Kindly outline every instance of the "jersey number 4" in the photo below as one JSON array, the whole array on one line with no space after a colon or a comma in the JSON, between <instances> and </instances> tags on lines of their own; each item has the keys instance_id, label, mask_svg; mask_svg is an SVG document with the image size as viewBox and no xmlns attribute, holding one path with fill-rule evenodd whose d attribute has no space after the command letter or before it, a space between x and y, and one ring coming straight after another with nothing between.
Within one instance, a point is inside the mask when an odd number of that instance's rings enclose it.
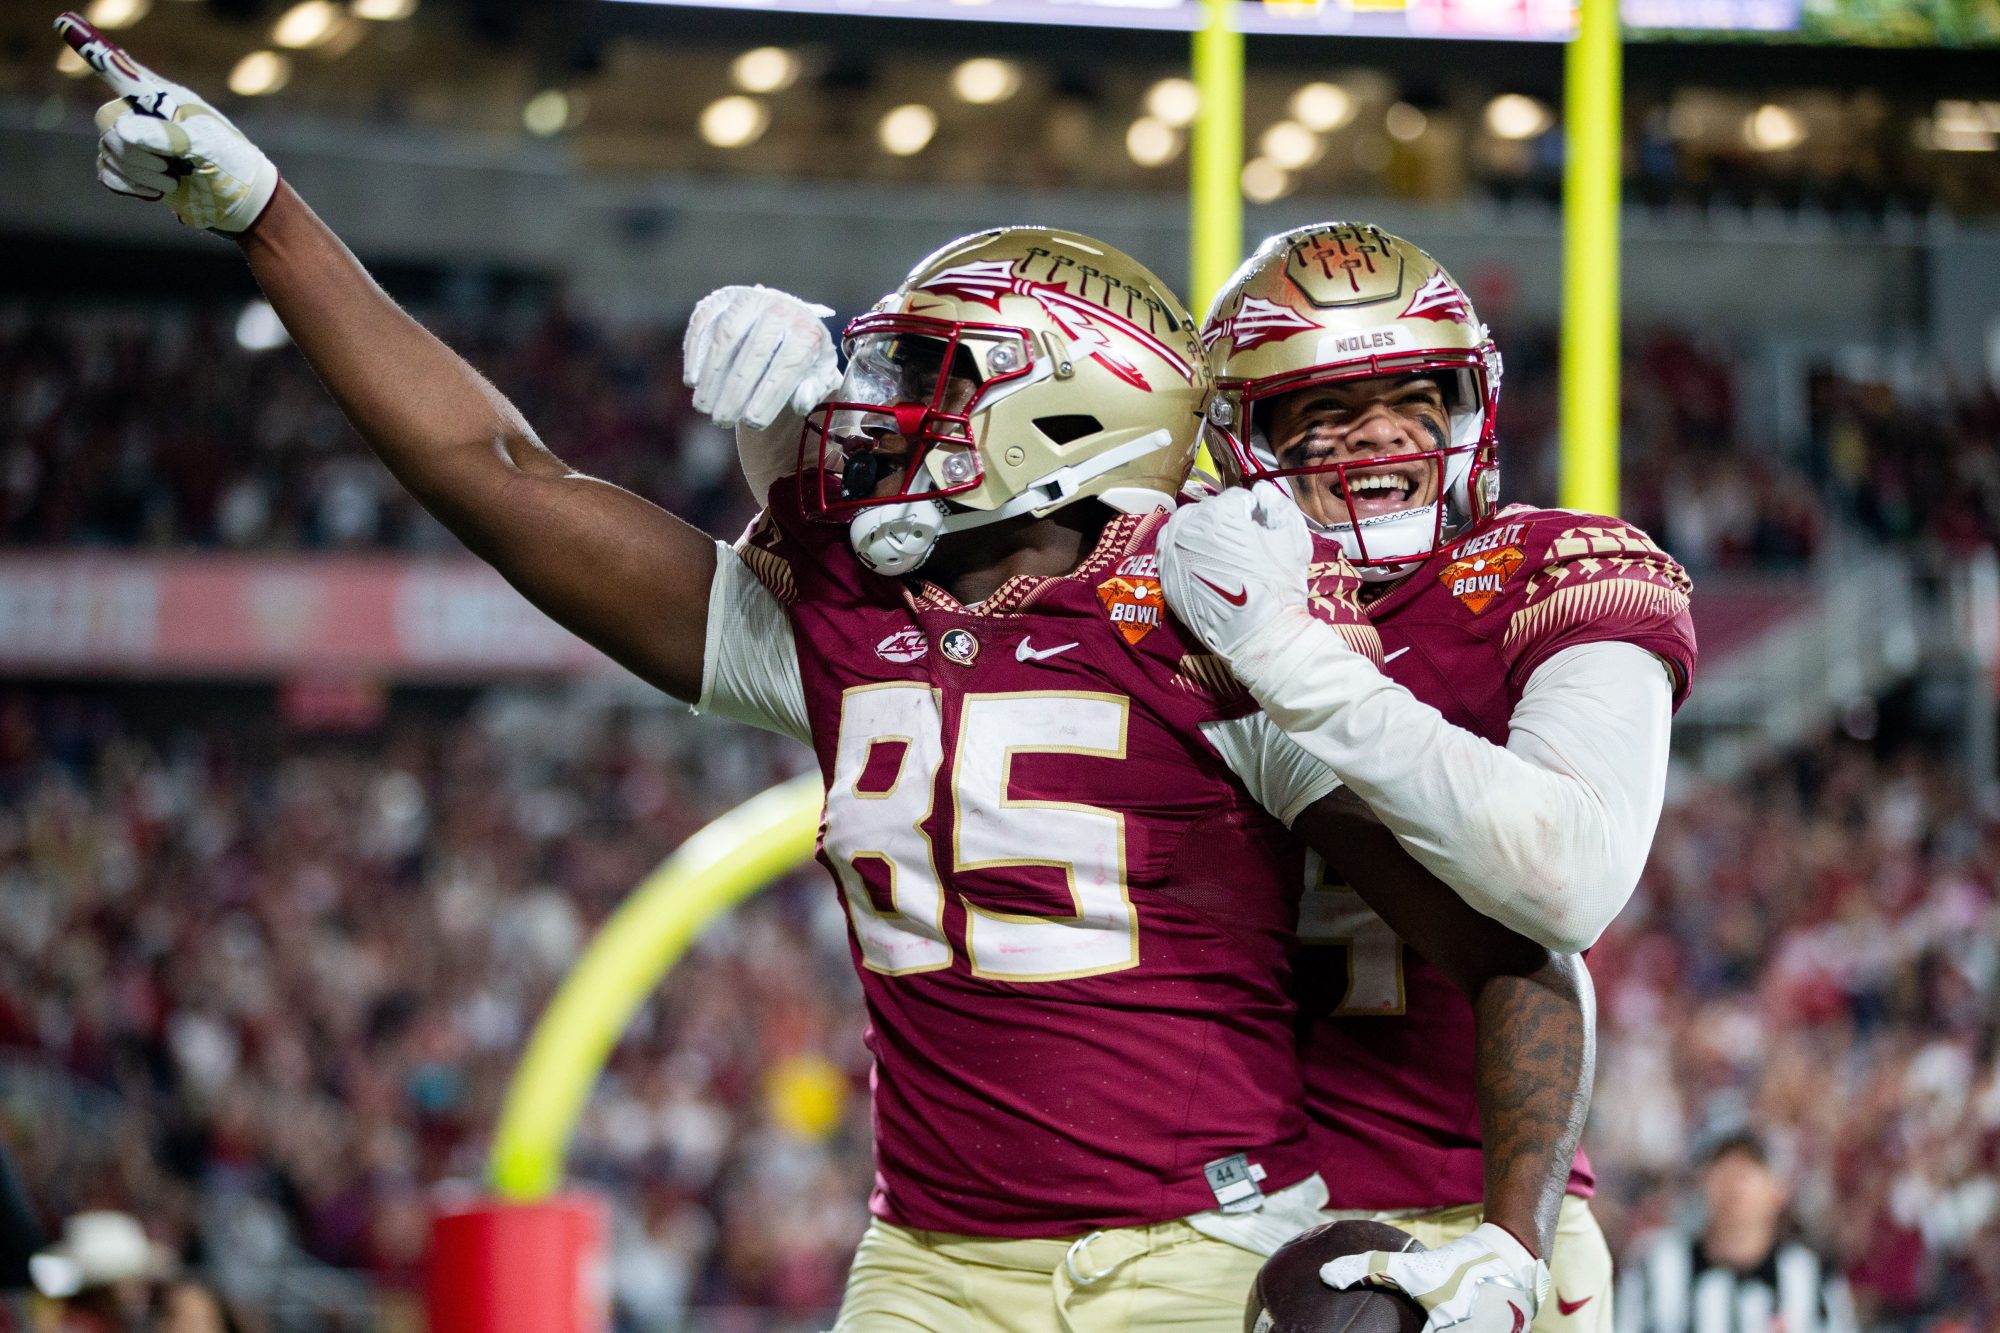
<instances>
[{"instance_id":1,"label":"jersey number 4","mask_svg":"<svg viewBox=\"0 0 2000 1333\"><path fill-rule=\"evenodd\" d=\"M1125 882L1124 818L1112 810L1074 802L1018 799L1011 795L1011 763L1020 754L1068 754L1124 759L1130 701L1121 695L1080 692L1032 692L967 695L961 705L949 785L948 847L933 846L929 832L945 741L938 697L927 684L895 682L854 688L844 695L833 777L827 796L824 850L840 882L866 966L882 974L902 975L948 968L954 951L945 931L945 875L1009 867L1039 866L1060 869L1074 910L1066 916L1029 915L980 905L964 892L966 963L975 975L1017 982L1068 979L1128 969L1139 961L1137 920ZM875 862L877 884L886 884L886 906L871 892L858 867Z\"/></svg>"},{"instance_id":2,"label":"jersey number 4","mask_svg":"<svg viewBox=\"0 0 2000 1333\"><path fill-rule=\"evenodd\" d=\"M1298 933L1302 946L1341 947L1346 954L1347 982L1328 1014L1335 1017L1398 1016L1406 1011L1403 942L1346 884L1323 878L1318 857L1310 858L1308 889L1301 903Z\"/></svg>"}]
</instances>

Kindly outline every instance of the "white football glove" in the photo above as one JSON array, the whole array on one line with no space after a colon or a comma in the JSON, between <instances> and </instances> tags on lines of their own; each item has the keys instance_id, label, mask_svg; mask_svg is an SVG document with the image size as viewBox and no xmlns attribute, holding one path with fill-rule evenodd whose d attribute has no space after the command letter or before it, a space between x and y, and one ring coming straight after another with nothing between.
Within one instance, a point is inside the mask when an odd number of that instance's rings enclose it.
<instances>
[{"instance_id":1,"label":"white football glove","mask_svg":"<svg viewBox=\"0 0 2000 1333\"><path fill-rule=\"evenodd\" d=\"M683 343L684 381L693 391L693 406L724 428L740 425L759 431L771 426L788 409L802 416L812 410L841 382L833 341L822 321L834 311L779 291L759 286L726 286L708 294L694 308Z\"/></svg>"},{"instance_id":2,"label":"white football glove","mask_svg":"<svg viewBox=\"0 0 2000 1333\"><path fill-rule=\"evenodd\" d=\"M269 203L280 181L277 169L227 118L186 87L167 80L143 67L79 15L65 12L55 22L64 39L119 96L99 109L96 120L101 136L97 168L100 182L116 193L147 200L164 200L179 220L189 226L234 235L247 231Z\"/></svg>"},{"instance_id":3,"label":"white football glove","mask_svg":"<svg viewBox=\"0 0 2000 1333\"><path fill-rule=\"evenodd\" d=\"M1533 1322L1550 1284L1547 1264L1533 1255L1506 1229L1487 1222L1466 1236L1431 1250L1399 1253L1373 1252L1341 1257L1321 1266L1320 1277L1327 1285L1339 1289L1365 1285L1399 1288L1426 1309L1430 1333L1523 1333Z\"/></svg>"},{"instance_id":4,"label":"white football glove","mask_svg":"<svg viewBox=\"0 0 2000 1333\"><path fill-rule=\"evenodd\" d=\"M1313 553L1311 536L1295 504L1274 483L1262 482L1252 489L1233 488L1177 510L1157 539L1162 588L1168 607L1212 650L1235 668L1252 665L1261 644L1277 636L1287 639L1308 619L1308 575Z\"/></svg>"}]
</instances>

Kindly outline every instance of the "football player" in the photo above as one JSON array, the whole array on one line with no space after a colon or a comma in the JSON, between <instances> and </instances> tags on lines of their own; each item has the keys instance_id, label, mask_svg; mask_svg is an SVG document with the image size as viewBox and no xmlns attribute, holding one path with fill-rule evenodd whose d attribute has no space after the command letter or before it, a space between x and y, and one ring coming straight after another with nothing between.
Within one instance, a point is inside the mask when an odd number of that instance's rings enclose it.
<instances>
[{"instance_id":1,"label":"football player","mask_svg":"<svg viewBox=\"0 0 2000 1333\"><path fill-rule=\"evenodd\" d=\"M1218 295L1203 331L1220 385L1210 408L1210 448L1226 478L1248 486L1182 512L1162 540L1166 596L1285 729L1338 773L1423 863L1485 911L1561 949L1585 949L1631 893L1644 863L1663 801L1670 715L1686 694L1696 663L1686 574L1641 531L1612 517L1497 503L1496 428L1501 359L1461 287L1422 249L1372 226L1326 222L1269 239ZM1376 1281L1399 1282L1423 1299L1442 1272L1437 1247L1479 1226L1483 1161L1475 1102L1473 1022L1464 1001L1334 876L1309 895L1302 913L1301 1003L1308 1019L1307 1082L1333 1210L1394 1221L1433 1247L1429 1254L1379 1257ZM1535 1320L1541 1333L1601 1333L1611 1327L1611 1256L1589 1209L1590 1167L1578 1154L1551 1259L1554 1298ZM1223 595L1278 584L1295 600L1310 577L1299 536L1310 529L1323 543L1321 558L1353 562L1386 653L1377 664L1271 594ZM1327 1275L1338 1286L1360 1278L1372 1260L1357 1256Z\"/></svg>"},{"instance_id":2,"label":"football player","mask_svg":"<svg viewBox=\"0 0 2000 1333\"><path fill-rule=\"evenodd\" d=\"M806 462L772 483L766 517L737 547L717 543L636 497L568 470L479 375L395 306L248 139L191 91L156 76L69 14L63 35L120 96L101 112L99 178L118 193L165 201L183 222L235 237L265 293L352 423L411 492L542 609L668 693L794 735L814 748L828 785L821 857L839 885L870 1017L878 1182L839 1328L1233 1328L1259 1258L1319 1204L1285 964L1304 860L1294 826L1469 995L1492 1057L1480 1062L1482 1114L1519 1155L1484 1200L1524 1235L1545 1227L1545 1183L1566 1171L1591 1067L1587 980L1568 960L1476 913L1345 808L1321 765L1306 762L1161 605L1153 545L1190 458L1210 379L1191 318L1143 267L1090 239L1031 227L983 233L939 252L852 333L852 360L831 404L815 412ZM734 386L738 367L787 365L806 320L745 321L734 298L709 307L691 375ZM1323 603L1364 655L1380 652L1344 569L1322 580ZM1537 1287L1541 1273L1494 1258L1480 1274L1495 1297ZM826 390L811 373L755 405L803 404Z\"/></svg>"},{"instance_id":3,"label":"football player","mask_svg":"<svg viewBox=\"0 0 2000 1333\"><path fill-rule=\"evenodd\" d=\"M1184 769L1190 731L1206 740L1281 820L1330 776L1283 750L1252 756L1205 709L1235 697L1236 686L1187 649L1186 630L1160 614L1151 544L1193 453L1187 414L1201 401L1185 359L1200 356L1173 296L1137 263L1084 236L1008 227L959 240L920 263L900 289L847 327L848 367L839 389L800 420L783 406L808 401L832 364L832 347L814 344L819 310L765 288L726 288L703 301L690 324L685 368L699 406L738 430L747 475L769 509L739 551L762 588L787 608L795 642L772 652L774 607L736 573L728 598L757 609L750 633L722 635L703 702L711 709L800 736L813 730L812 699L842 692L874 702L891 660L924 685L907 691L918 718L883 715L866 724L896 744L933 730L940 703L961 757L931 761L967 775L968 726L997 687L1020 704L1008 729L1023 756L1038 748L1028 721L1074 735L1057 717L1108 686L1131 700L1132 788L1113 805L1147 842L1163 837L1158 801L1217 800ZM962 1283L965 1264L1025 1263L1037 1275L1055 1252L1023 1241L973 1250L970 1235L991 1234L992 1205L936 1213L948 1183L912 1177L901 1195L886 1169L876 1217L850 1282L845 1318L944 1319L925 1293ZM1264 893L1260 856L1274 830L1257 828L1249 845L1221 836L1217 806L1155 887L1170 896ZM1520 1168L1494 1185L1528 1236L1551 1224L1569 1154L1552 1173L1547 1144L1573 1139L1562 1118L1581 1111L1574 1100L1543 1098ZM1256 1264L1212 1253L1197 1267L1183 1263L1165 1302L1193 1324L1230 1324ZM1508 1333L1515 1305L1532 1315L1540 1271L1534 1252L1508 1238L1507 1247L1477 1256L1460 1318L1473 1313L1475 1292L1494 1298L1484 1316ZM1324 1192L1310 1179L1256 1215L1254 1238L1209 1215L1188 1219L1198 1230L1261 1252L1317 1217L1297 1205ZM1130 953L1133 974L1089 1000L1138 1041L1150 1021L1131 1007L1156 1005L1130 989L1157 979L1157 966ZM1352 632L1353 573L1330 559L1314 582L1323 609ZM832 812L849 809L843 770L875 762L863 727L848 759L833 756L827 845L840 875ZM975 976L988 912L968 875L953 885L967 912L965 944ZM1027 544L1058 544L1057 577L1004 576ZM1339 857L1330 796L1310 803L1295 825ZM1158 1271L1133 1273L1123 1319L1151 1322ZM939 1257L959 1266L926 1275L917 1227L955 1236ZM867 890L858 862L843 879L849 905L901 900ZM1121 1227L1080 1243L1112 1253L1132 1244L1138 1218ZM1464 929L1492 930L1434 883L1424 883ZM1075 1316L1075 1270L1066 1261L1055 1281L1064 1318ZM1223 711L1261 748L1269 724L1226 703ZM961 871L1002 865L989 833ZM1429 949L1455 949L1448 932L1406 922ZM926 1027L946 1025L965 995L954 977L951 992ZM1518 1069L1503 1037L1490 1050L1484 1072ZM1151 936L1154 904L1133 892L1140 943ZM878 1117L891 1075L887 1043L878 1044ZM1017 825L1022 839L1055 838L1059 828L1045 819ZM1040 974L1076 985L1086 974L1049 962ZM847 521L831 529L792 518L800 509ZM881 1002L909 1011L908 990L884 985ZM1131 1139L1150 1117L1131 1108L1121 1115ZM1263 970L1273 958L1237 955L1227 966ZM964 539L987 530L1005 537L988 551ZM1299 795L1265 791L1281 768ZM1245 1101L1218 1101L1215 1114L1235 1121ZM1024 792L1002 808L1051 808ZM1495 1106L1514 1096L1488 1081L1481 1090ZM955 796L962 820L978 818L963 788ZM1013 1005L1030 1010L1046 993L1021 991ZM983 665L992 639L1004 645L996 670ZM920 860L907 810L897 822ZM1007 515L1039 514L1039 522L1005 527ZM1087 919L1072 871L1071 910ZM711 618L738 616L718 595ZM1533 1117L1508 1112L1505 1135ZM1092 1077L1132 1081L1138 1067ZM1370 901L1397 901L1378 880ZM1021 940L1048 924L1021 919ZM1047 699L1024 686L1059 685ZM1059 860L1046 844L1031 860ZM870 575L904 575L901 588ZM1163 395L1181 404L1163 419Z\"/></svg>"}]
</instances>

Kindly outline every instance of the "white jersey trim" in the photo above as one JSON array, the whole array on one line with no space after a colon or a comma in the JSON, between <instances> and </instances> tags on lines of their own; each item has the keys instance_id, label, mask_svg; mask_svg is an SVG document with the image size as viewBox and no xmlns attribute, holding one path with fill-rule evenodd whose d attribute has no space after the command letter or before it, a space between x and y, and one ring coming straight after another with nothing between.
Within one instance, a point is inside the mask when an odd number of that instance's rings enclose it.
<instances>
[{"instance_id":1,"label":"white jersey trim","mask_svg":"<svg viewBox=\"0 0 2000 1333\"><path fill-rule=\"evenodd\" d=\"M756 577L742 557L729 545L718 541L716 568L710 591L703 661L702 690L694 708L812 744L794 632L782 604Z\"/></svg>"}]
</instances>

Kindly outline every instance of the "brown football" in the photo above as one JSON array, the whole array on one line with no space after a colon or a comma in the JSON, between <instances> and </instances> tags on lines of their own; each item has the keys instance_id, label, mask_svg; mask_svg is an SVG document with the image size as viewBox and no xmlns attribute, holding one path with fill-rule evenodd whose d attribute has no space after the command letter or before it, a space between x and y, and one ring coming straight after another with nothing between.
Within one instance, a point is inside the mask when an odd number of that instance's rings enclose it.
<instances>
[{"instance_id":1,"label":"brown football","mask_svg":"<svg viewBox=\"0 0 2000 1333\"><path fill-rule=\"evenodd\" d=\"M1318 1277L1321 1266L1334 1258L1372 1251L1401 1252L1425 1248L1413 1236L1385 1223L1354 1220L1331 1222L1302 1233L1278 1249L1263 1266L1252 1285L1245 1316L1244 1333L1421 1333L1427 1318L1421 1306L1401 1293L1375 1289L1333 1290Z\"/></svg>"}]
</instances>

